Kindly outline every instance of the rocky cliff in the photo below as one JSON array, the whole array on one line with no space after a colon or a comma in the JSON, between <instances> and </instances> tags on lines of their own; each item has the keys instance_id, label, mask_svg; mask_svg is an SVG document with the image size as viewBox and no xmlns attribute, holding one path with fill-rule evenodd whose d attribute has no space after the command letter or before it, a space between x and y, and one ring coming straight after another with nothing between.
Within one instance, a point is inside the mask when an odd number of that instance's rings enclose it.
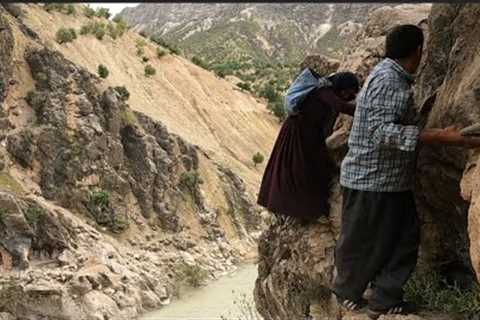
<instances>
[{"instance_id":1,"label":"rocky cliff","mask_svg":"<svg viewBox=\"0 0 480 320\"><path fill-rule=\"evenodd\" d=\"M0 319L73 319L77 320L110 319L133 319L144 312L170 303L182 285L195 285L233 269L238 262L249 257L262 224L244 180L236 173L208 151L171 132L163 123L149 116L147 104L142 114L140 102L134 110L129 103L138 91L112 85L68 58L64 51L81 60L70 42L63 48L58 44L52 44L46 21L69 21L70 25L80 24L75 17L65 17L59 12L49 13L37 5L0 5L0 103L0 271ZM78 38L75 46L87 52L91 68L101 56L97 51L104 46L97 38L89 48ZM229 90L229 84L220 79L224 96L237 96L255 111L255 105L247 96ZM173 68L196 68L183 61L171 57ZM164 102L159 94L155 103L175 110L175 105ZM128 59L128 53L118 52L117 60ZM247 123L239 120L234 127L249 131L241 125ZM110 60L111 71L122 68ZM206 81L202 90L213 90ZM151 86L145 81L144 90L152 90ZM173 91L177 90L173 81L168 84ZM110 38L109 46L119 46ZM236 113L248 114L248 110L241 110Z\"/></svg>"},{"instance_id":2,"label":"rocky cliff","mask_svg":"<svg viewBox=\"0 0 480 320\"><path fill-rule=\"evenodd\" d=\"M382 55L385 26L397 23L418 23L426 28L428 36L424 59L415 89L419 105L437 91L435 104L423 121L426 127L443 127L456 124L461 127L477 122L479 118L479 61L480 6L476 4L453 5L449 4L434 4L427 21L423 21L424 15L405 15L406 6L394 8L381 8L372 14L365 28L359 32L356 47L346 54L340 66L341 70L354 70L364 78ZM478 152L454 148L422 147L419 152L417 179L417 206L423 222L419 272L426 271L440 274L447 283L455 283L461 288L468 288L475 284L474 275L479 276L480 266L479 242L478 175ZM299 319L305 310L311 309L312 313L320 317L350 319L363 319L363 316L341 315L332 302L329 289L334 273L334 246L339 229L341 196L337 185L331 200L333 206L329 217L322 217L312 225L302 225L290 220L276 220L262 236L259 247L260 253L259 276L256 284L255 295L258 308L265 319ZM345 139L348 133L348 119L341 119L338 125L339 129L329 139L333 154L338 161L345 150ZM459 315L435 315L423 314L425 319L453 319ZM464 309L466 319L474 319L478 314L478 305L475 309Z\"/></svg>"}]
</instances>

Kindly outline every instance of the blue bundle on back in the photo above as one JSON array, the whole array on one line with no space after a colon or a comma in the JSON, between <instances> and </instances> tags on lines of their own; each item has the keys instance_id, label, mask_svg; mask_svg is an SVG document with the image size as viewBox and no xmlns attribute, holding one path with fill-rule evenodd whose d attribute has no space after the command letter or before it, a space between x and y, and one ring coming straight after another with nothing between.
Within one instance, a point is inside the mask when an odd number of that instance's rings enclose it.
<instances>
[{"instance_id":1,"label":"blue bundle on back","mask_svg":"<svg viewBox=\"0 0 480 320\"><path fill-rule=\"evenodd\" d=\"M314 73L310 68L305 68L300 74L294 81L290 86L286 94L284 101L284 105L288 115L296 114L298 112L298 108L301 103L313 89L331 86L333 84L325 77L317 77Z\"/></svg>"}]
</instances>

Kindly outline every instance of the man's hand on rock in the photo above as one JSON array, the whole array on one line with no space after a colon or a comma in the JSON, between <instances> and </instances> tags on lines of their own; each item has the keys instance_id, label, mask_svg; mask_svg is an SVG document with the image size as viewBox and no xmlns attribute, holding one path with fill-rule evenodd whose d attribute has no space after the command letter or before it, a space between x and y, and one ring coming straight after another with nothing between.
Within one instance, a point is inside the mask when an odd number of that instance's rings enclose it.
<instances>
[{"instance_id":1,"label":"man's hand on rock","mask_svg":"<svg viewBox=\"0 0 480 320\"><path fill-rule=\"evenodd\" d=\"M480 148L480 136L465 136L460 133L456 126L450 126L443 129L427 129L421 132L419 138L420 141L425 144L438 145L457 146L467 148Z\"/></svg>"}]
</instances>

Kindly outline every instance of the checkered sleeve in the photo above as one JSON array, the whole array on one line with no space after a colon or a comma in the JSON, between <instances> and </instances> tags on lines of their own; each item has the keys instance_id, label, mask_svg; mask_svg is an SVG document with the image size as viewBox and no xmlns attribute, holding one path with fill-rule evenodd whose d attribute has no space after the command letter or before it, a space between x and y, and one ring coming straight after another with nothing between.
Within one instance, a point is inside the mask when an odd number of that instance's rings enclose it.
<instances>
[{"instance_id":1,"label":"checkered sleeve","mask_svg":"<svg viewBox=\"0 0 480 320\"><path fill-rule=\"evenodd\" d=\"M403 90L393 83L386 83L378 86L372 93L371 101L368 112L368 121L369 125L368 132L370 132L371 138L376 144L390 147L398 149L402 151L410 152L415 151L419 134L419 127L412 125L404 125L400 124L401 119L407 109L411 100L411 91Z\"/></svg>"}]
</instances>

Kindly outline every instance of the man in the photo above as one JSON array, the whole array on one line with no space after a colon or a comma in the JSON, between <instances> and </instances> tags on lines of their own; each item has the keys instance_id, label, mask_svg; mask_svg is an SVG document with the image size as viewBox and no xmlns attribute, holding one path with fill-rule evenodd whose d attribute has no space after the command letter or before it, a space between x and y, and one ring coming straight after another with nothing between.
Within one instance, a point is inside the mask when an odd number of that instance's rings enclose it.
<instances>
[{"instance_id":1,"label":"man","mask_svg":"<svg viewBox=\"0 0 480 320\"><path fill-rule=\"evenodd\" d=\"M386 38L386 58L377 65L367 79L359 95L349 142L349 150L342 164L340 182L343 188L343 206L341 231L336 250L336 262L337 274L333 289L340 304L350 310L359 310L368 303L361 298L369 283L373 291L369 298L367 314L374 320L384 313L403 314L414 312L415 307L411 304L403 301L403 287L416 266L419 241L419 227L412 188L414 184L416 151L419 143L457 145L468 147L480 146L479 139L463 137L455 128L421 130L415 125L417 117L414 107L411 87L422 56L424 37L421 29L413 25L403 25L393 28Z\"/></svg>"}]
</instances>

